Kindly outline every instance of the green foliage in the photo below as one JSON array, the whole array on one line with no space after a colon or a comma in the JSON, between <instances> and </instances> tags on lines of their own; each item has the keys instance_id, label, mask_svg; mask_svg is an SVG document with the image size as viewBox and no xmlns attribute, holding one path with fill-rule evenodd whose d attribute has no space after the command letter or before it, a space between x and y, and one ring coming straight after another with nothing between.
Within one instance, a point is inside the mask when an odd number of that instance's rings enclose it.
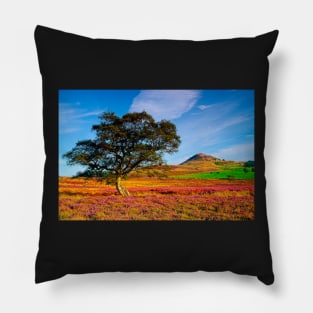
<instances>
[{"instance_id":1,"label":"green foliage","mask_svg":"<svg viewBox=\"0 0 313 313\"><path fill-rule=\"evenodd\" d=\"M218 166L219 166L224 164L223 160L222 162L220 161L218 161L213 163Z\"/></svg>"},{"instance_id":2,"label":"green foliage","mask_svg":"<svg viewBox=\"0 0 313 313\"><path fill-rule=\"evenodd\" d=\"M105 172L100 170L93 170L87 169L87 170L80 172L79 172L72 178L84 178L86 179L91 178L95 178L99 181L102 182L100 181L106 180L108 184L112 184L112 176L109 172Z\"/></svg>"},{"instance_id":3,"label":"green foliage","mask_svg":"<svg viewBox=\"0 0 313 313\"><path fill-rule=\"evenodd\" d=\"M245 162L244 165L245 169L250 169L252 173L253 172L255 171L255 161L250 161L252 160Z\"/></svg>"},{"instance_id":4,"label":"green foliage","mask_svg":"<svg viewBox=\"0 0 313 313\"><path fill-rule=\"evenodd\" d=\"M244 167L254 167L255 166L255 162L250 160L244 163Z\"/></svg>"},{"instance_id":5,"label":"green foliage","mask_svg":"<svg viewBox=\"0 0 313 313\"><path fill-rule=\"evenodd\" d=\"M227 178L230 179L236 179L236 176L231 174L227 174Z\"/></svg>"},{"instance_id":6,"label":"green foliage","mask_svg":"<svg viewBox=\"0 0 313 313\"><path fill-rule=\"evenodd\" d=\"M108 180L119 177L126 177L129 173L135 169L143 168L155 165L161 165L163 161L162 157L163 153L173 153L177 151L180 144L180 138L176 132L176 126L169 121L165 120L157 122L148 113L144 112L139 113L135 112L126 114L122 117L118 117L113 113L103 113L100 117L100 124L94 125L92 127L96 134L95 140L85 140L77 142L76 146L70 151L65 153L63 157L67 159L67 164L72 165L79 164L87 167L86 171L77 175L88 177L103 177Z\"/></svg>"}]
</instances>

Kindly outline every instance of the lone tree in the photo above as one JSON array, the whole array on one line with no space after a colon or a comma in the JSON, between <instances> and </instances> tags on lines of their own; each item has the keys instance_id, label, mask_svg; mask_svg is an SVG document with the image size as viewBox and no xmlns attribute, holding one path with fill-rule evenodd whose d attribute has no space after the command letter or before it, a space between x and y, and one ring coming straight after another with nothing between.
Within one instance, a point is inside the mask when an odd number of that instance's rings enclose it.
<instances>
[{"instance_id":1,"label":"lone tree","mask_svg":"<svg viewBox=\"0 0 313 313\"><path fill-rule=\"evenodd\" d=\"M121 179L126 178L129 173L135 169L163 164L163 153L172 153L177 152L181 141L176 132L176 126L169 121L165 120L157 122L148 113L144 112L139 113L135 112L126 114L121 118L112 113L104 113L98 117L102 121L97 125L93 125L92 130L96 131L96 136L94 140L85 140L77 142L75 147L70 151L62 156L67 159L67 164L72 165L79 164L87 167L86 171L79 176L106 178L108 183L114 183L118 192L123 196L129 196L128 190L121 186Z\"/></svg>"}]
</instances>

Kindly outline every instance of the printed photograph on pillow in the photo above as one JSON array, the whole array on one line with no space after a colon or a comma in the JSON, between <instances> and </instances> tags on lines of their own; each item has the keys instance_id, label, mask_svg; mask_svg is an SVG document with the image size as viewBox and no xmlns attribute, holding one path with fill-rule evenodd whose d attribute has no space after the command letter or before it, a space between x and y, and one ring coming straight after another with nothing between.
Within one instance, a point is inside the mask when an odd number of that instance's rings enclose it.
<instances>
[{"instance_id":1,"label":"printed photograph on pillow","mask_svg":"<svg viewBox=\"0 0 313 313\"><path fill-rule=\"evenodd\" d=\"M136 220L177 221L181 220L198 221L252 221L255 217L254 144L254 89L206 89L202 90L180 89L143 90L125 89L60 89L58 93L59 119L59 157L58 216L60 221L125 221Z\"/></svg>"}]
</instances>

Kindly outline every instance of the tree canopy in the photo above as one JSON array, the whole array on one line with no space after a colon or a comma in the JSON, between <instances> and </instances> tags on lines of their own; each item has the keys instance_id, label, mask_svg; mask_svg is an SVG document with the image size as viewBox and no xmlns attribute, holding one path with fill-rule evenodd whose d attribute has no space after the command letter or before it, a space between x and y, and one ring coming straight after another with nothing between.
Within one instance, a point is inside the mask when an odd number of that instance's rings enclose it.
<instances>
[{"instance_id":1,"label":"tree canopy","mask_svg":"<svg viewBox=\"0 0 313 313\"><path fill-rule=\"evenodd\" d=\"M177 133L175 124L167 120L155 121L152 116L145 112L140 112L128 113L121 117L116 116L113 112L105 113L99 116L100 124L93 125L92 129L96 134L95 139L78 141L73 149L63 155L67 160L67 165L73 165L78 164L88 167L83 175L90 177L105 177L109 180L113 180L119 193L124 196L129 195L129 191L121 186L121 178L126 178L129 173L136 169L150 166L163 164L163 154L177 152L181 141Z\"/></svg>"}]
</instances>

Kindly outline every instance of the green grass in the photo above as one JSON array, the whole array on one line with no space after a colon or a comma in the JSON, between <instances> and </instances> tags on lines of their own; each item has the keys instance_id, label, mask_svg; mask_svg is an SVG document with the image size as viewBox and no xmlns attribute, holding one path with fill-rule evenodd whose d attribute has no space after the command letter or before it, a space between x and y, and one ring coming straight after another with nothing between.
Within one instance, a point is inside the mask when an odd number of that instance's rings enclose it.
<instances>
[{"instance_id":1,"label":"green grass","mask_svg":"<svg viewBox=\"0 0 313 313\"><path fill-rule=\"evenodd\" d=\"M252 168L236 167L224 167L220 169L221 170L211 172L207 172L188 174L173 177L176 178L180 178L185 179L189 178L202 179L254 179L254 172L250 169Z\"/></svg>"}]
</instances>

